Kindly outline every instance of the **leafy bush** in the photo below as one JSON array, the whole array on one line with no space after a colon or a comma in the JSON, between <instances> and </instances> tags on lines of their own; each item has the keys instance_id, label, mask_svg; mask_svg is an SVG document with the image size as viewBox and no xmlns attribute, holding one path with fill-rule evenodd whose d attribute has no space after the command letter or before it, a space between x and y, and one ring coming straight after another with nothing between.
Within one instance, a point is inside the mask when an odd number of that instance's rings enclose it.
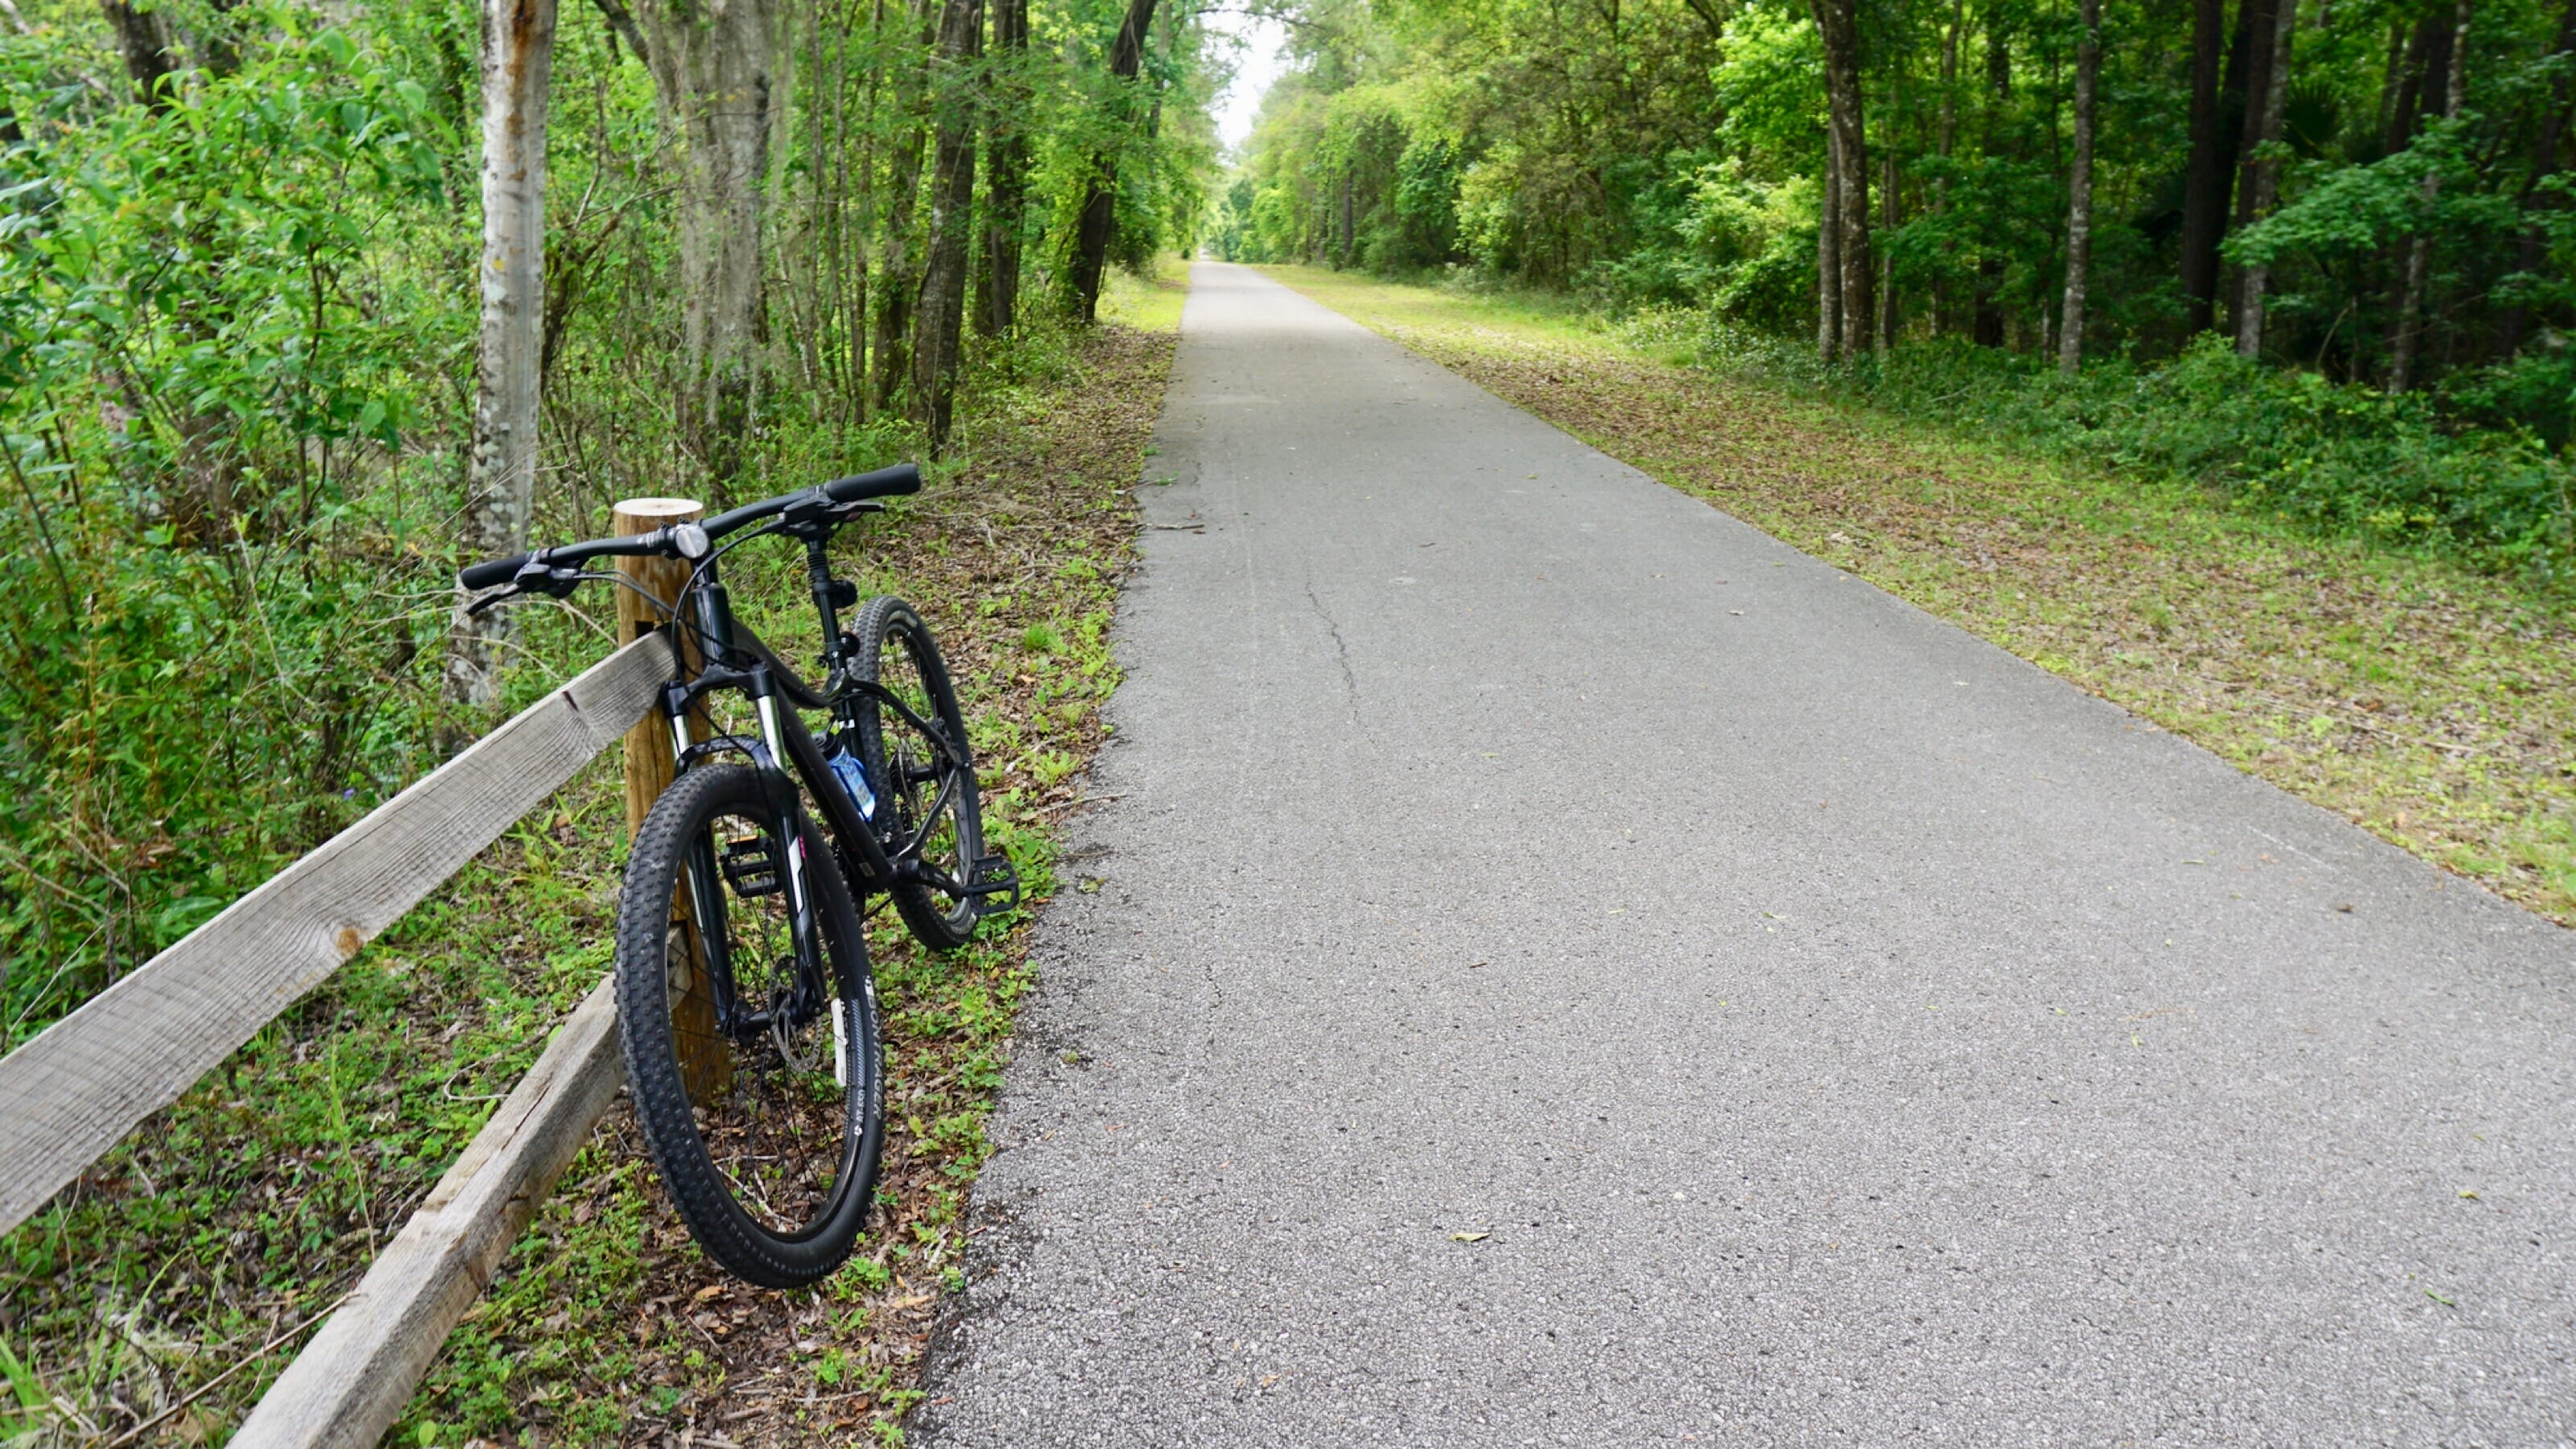
<instances>
[{"instance_id":1,"label":"leafy bush","mask_svg":"<svg viewBox=\"0 0 2576 1449\"><path fill-rule=\"evenodd\" d=\"M1918 344L1837 368L1818 363L1811 348L1692 309L1639 314L1624 326L1630 338L1705 367L1853 400L2081 462L2219 489L2242 505L2286 516L2321 531L2444 550L2551 584L2576 583L2576 466L2529 433L2496 429L2453 429L2422 394L2397 396L2244 360L2214 334L2159 365L2106 359L2071 380L2027 357L1950 340Z\"/></svg>"},{"instance_id":2,"label":"leafy bush","mask_svg":"<svg viewBox=\"0 0 2576 1449\"><path fill-rule=\"evenodd\" d=\"M437 146L454 144L423 89L387 59L283 9L262 19L278 35L226 75L194 74L147 105L103 103L58 41L41 34L0 42L0 112L26 118L0 153L0 527L31 543L0 560L0 1048L172 940L419 768L432 706L421 657L444 617L444 592L419 540L435 528L441 454L403 445L416 414L454 391L449 362L472 319L459 288L423 288L404 247L438 247L454 234Z\"/></svg>"}]
</instances>

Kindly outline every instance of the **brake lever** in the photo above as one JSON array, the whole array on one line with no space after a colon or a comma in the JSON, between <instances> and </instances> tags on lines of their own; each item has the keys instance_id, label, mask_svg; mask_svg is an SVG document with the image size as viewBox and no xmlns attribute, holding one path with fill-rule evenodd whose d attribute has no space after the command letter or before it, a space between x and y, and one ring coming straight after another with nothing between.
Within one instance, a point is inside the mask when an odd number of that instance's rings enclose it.
<instances>
[{"instance_id":1,"label":"brake lever","mask_svg":"<svg viewBox=\"0 0 2576 1449\"><path fill-rule=\"evenodd\" d=\"M524 595L525 591L514 583L488 592L476 598L465 607L467 617L476 617L505 602Z\"/></svg>"},{"instance_id":2,"label":"brake lever","mask_svg":"<svg viewBox=\"0 0 2576 1449\"><path fill-rule=\"evenodd\" d=\"M551 567L539 560L533 559L521 567L510 583L481 596L466 607L468 617L477 616L502 603L532 594L539 594L559 599L569 598L586 576L580 569L571 567Z\"/></svg>"}]
</instances>

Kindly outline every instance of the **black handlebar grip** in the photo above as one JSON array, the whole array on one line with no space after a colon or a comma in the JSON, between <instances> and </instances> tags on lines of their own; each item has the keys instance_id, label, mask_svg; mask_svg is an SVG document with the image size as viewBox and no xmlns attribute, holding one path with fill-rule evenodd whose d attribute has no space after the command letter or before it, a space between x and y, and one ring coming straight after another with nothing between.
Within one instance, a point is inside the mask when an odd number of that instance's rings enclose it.
<instances>
[{"instance_id":1,"label":"black handlebar grip","mask_svg":"<svg viewBox=\"0 0 2576 1449\"><path fill-rule=\"evenodd\" d=\"M835 502L846 503L875 498L918 493L921 487L921 476L917 464L905 463L833 481L822 485L824 493Z\"/></svg>"},{"instance_id":2,"label":"black handlebar grip","mask_svg":"<svg viewBox=\"0 0 2576 1449\"><path fill-rule=\"evenodd\" d=\"M524 552L474 565L461 571L458 576L459 584L467 590L478 590L509 582L529 560L531 554Z\"/></svg>"}]
</instances>

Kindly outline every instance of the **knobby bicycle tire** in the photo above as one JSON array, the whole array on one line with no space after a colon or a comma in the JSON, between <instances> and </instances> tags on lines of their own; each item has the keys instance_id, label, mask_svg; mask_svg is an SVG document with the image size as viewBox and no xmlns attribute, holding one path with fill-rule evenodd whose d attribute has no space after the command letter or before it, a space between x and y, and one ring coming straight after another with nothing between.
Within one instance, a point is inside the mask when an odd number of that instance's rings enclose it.
<instances>
[{"instance_id":1,"label":"knobby bicycle tire","mask_svg":"<svg viewBox=\"0 0 2576 1449\"><path fill-rule=\"evenodd\" d=\"M777 1003L797 978L791 928L782 962L775 926L784 916L787 842L781 839L776 781L748 765L707 766L683 775L661 796L637 832L624 879L616 942L616 989L621 1040L639 1128L670 1200L709 1256L748 1281L780 1289L813 1283L845 1262L862 1229L875 1187L883 1141L883 1068L875 993L856 906L824 837L800 806L793 815L816 937L827 964L820 998L803 1017ZM734 980L748 1010L775 1009L778 1026L728 1037L715 1031L708 990L714 979L700 901L720 912Z\"/></svg>"},{"instance_id":2,"label":"knobby bicycle tire","mask_svg":"<svg viewBox=\"0 0 2576 1449\"><path fill-rule=\"evenodd\" d=\"M856 702L855 735L862 762L881 795L877 825L890 855L915 832L924 834L923 860L962 884L971 883L984 849L979 793L966 728L952 682L930 630L908 603L894 596L876 596L864 604L849 630L855 642L853 676L904 699L914 712L939 727L949 743L948 800L925 832L924 817L939 799L941 780L922 777L932 746L908 720L872 695L862 692ZM945 893L922 879L897 879L888 891L913 937L935 950L963 947L974 935L980 914L975 897Z\"/></svg>"}]
</instances>

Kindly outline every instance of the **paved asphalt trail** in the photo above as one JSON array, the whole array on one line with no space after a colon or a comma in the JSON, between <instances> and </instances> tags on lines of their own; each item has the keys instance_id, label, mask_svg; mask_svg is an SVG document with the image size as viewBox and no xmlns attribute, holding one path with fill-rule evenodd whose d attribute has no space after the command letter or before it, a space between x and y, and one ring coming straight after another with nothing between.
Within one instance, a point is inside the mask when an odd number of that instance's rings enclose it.
<instances>
[{"instance_id":1,"label":"paved asphalt trail","mask_svg":"<svg viewBox=\"0 0 2576 1449\"><path fill-rule=\"evenodd\" d=\"M1246 269L1200 265L1144 501L1150 533L1117 630L1126 679L1069 870L1099 888L1061 896L1039 927L1041 969L976 1197L970 1291L938 1342L915 1442L980 1446L1968 1443L2560 1444L2576 1434L2576 937L2433 870L2111 706L1636 472Z\"/></svg>"}]
</instances>

